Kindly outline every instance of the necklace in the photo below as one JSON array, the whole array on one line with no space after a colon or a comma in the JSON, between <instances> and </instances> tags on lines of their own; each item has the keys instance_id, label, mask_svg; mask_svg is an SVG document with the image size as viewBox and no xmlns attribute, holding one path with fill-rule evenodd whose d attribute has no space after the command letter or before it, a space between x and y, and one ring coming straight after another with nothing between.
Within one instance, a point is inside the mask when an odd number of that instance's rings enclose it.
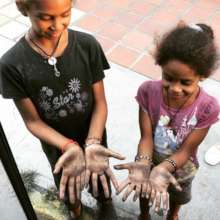
<instances>
[{"instance_id":1,"label":"necklace","mask_svg":"<svg viewBox=\"0 0 220 220\"><path fill-rule=\"evenodd\" d=\"M175 123L176 118L178 114L183 107L188 101L192 95L191 93L190 95L177 109L174 115L171 115L170 104L169 95L168 97L168 92L166 89L166 94L168 109L167 109L168 111L169 121L167 126L170 127L170 128L173 132L174 135L177 135L177 131L176 130L173 126L173 123Z\"/></svg>"},{"instance_id":2,"label":"necklace","mask_svg":"<svg viewBox=\"0 0 220 220\"><path fill-rule=\"evenodd\" d=\"M54 74L56 77L60 77L61 73L57 68L56 63L57 65L57 58L53 56L57 49L59 45L59 44L62 34L60 35L58 40L51 54L49 54L42 49L36 42L34 42L33 38L32 38L30 30L29 29L28 35L29 39L33 45L37 47L44 55L46 55L47 60L48 58L48 64L52 66L53 66L54 70Z\"/></svg>"}]
</instances>

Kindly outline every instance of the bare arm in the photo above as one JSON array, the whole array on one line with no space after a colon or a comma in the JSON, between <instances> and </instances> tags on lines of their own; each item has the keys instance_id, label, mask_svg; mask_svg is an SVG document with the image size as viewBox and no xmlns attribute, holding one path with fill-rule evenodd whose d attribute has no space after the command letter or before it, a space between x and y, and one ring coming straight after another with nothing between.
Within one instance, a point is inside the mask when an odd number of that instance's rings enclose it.
<instances>
[{"instance_id":1,"label":"bare arm","mask_svg":"<svg viewBox=\"0 0 220 220\"><path fill-rule=\"evenodd\" d=\"M80 198L81 189L82 189L84 185L85 173L85 163L83 151L79 145L75 143L70 143L65 147L65 152L58 160L55 166L54 173L58 173L62 170L62 174L60 184L60 198L63 199L67 187L68 185L68 190L70 202L74 203L76 199ZM52 128L42 121L33 103L29 98L19 100L15 101L15 103L24 121L26 126L31 133L38 138L43 141L62 150L62 146L69 142L69 139L58 132Z\"/></svg>"},{"instance_id":2,"label":"bare arm","mask_svg":"<svg viewBox=\"0 0 220 220\"><path fill-rule=\"evenodd\" d=\"M152 128L151 121L149 116L148 113L143 111L140 106L139 111L139 124L140 128L141 136L138 146L138 155L147 155L150 157L152 157L153 152L153 148L154 144L153 145Z\"/></svg>"},{"instance_id":3,"label":"bare arm","mask_svg":"<svg viewBox=\"0 0 220 220\"><path fill-rule=\"evenodd\" d=\"M103 81L99 81L93 85L93 89L95 102L90 127L87 138L86 142L87 146L85 150L86 166L86 184L87 186L91 177L93 193L94 197L98 196L98 178L100 179L105 195L107 199L110 195L110 194L107 182L106 175L110 178L112 182L116 189L118 188L118 184L116 179L109 165L109 157L113 157L119 159L124 159L124 157L117 153L111 150L106 148L100 144L99 140L101 140L103 135L104 130L107 117L107 105L104 90ZM97 141L98 138L98 143Z\"/></svg>"},{"instance_id":4,"label":"bare arm","mask_svg":"<svg viewBox=\"0 0 220 220\"><path fill-rule=\"evenodd\" d=\"M209 128L206 128L202 129L196 129L191 132L187 138L183 143L178 151L173 154L173 155L169 158L175 161L177 165L177 168L181 168L187 161L192 155L192 153L196 151L198 147L207 135ZM161 165L165 168L169 170L167 171L173 172L174 170L173 166L169 163L169 162L165 161L160 164Z\"/></svg>"},{"instance_id":5,"label":"bare arm","mask_svg":"<svg viewBox=\"0 0 220 220\"><path fill-rule=\"evenodd\" d=\"M93 85L94 101L94 109L92 115L92 117L89 130L88 135L89 138L94 137L101 139L103 134L107 117L107 105L105 96L104 89L103 81L99 81Z\"/></svg>"},{"instance_id":6,"label":"bare arm","mask_svg":"<svg viewBox=\"0 0 220 220\"><path fill-rule=\"evenodd\" d=\"M171 182L174 186L175 186L177 190L181 190L180 186L177 181L171 174L175 169L174 164L173 166L171 162L165 161L161 162L158 166L154 167L150 175L151 192L150 199L150 203L153 204L155 199L155 212L159 211L161 202L161 195L163 196L162 197L164 213L168 213L167 212L169 208L169 201L168 196L167 189ZM209 128L205 128L203 129L196 129L192 131L183 143L178 151L173 154L169 159L173 160L176 164L176 169L181 168L188 160L197 149L199 145L203 140L207 134Z\"/></svg>"},{"instance_id":7,"label":"bare arm","mask_svg":"<svg viewBox=\"0 0 220 220\"><path fill-rule=\"evenodd\" d=\"M133 198L134 202L141 194L142 197L146 197L150 192L150 188L148 188L148 180L150 173L151 167L151 163L150 158L152 158L153 149L152 130L151 122L148 113L143 111L141 107L139 109L139 124L140 128L141 136L138 147L138 150L137 155L140 157L136 157L136 161L124 164L115 165L114 168L117 169L127 169L129 172L128 176L125 180L121 182L118 188L118 193L119 193L126 188L126 192L125 190L122 200L123 199L124 202L132 192L132 191L136 191Z\"/></svg>"},{"instance_id":8,"label":"bare arm","mask_svg":"<svg viewBox=\"0 0 220 220\"><path fill-rule=\"evenodd\" d=\"M62 145L63 146L67 143L69 139L58 132L46 124L40 117L32 101L28 98L26 98L19 100L15 100L15 104L19 111L21 115L28 130L35 136L41 140L47 143L60 149Z\"/></svg>"}]
</instances>

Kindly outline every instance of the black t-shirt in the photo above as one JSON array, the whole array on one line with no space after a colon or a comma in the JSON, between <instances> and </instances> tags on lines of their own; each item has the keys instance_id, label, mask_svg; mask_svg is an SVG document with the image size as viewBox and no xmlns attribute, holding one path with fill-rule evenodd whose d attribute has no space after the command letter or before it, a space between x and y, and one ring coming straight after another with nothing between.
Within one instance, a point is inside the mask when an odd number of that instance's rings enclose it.
<instances>
[{"instance_id":1,"label":"black t-shirt","mask_svg":"<svg viewBox=\"0 0 220 220\"><path fill-rule=\"evenodd\" d=\"M93 103L94 99L93 95L92 84L101 80L105 77L103 70L110 68L101 47L94 37L88 34L71 30L68 30L69 38L68 45L62 55L57 58L57 67L61 73L60 77L56 77L54 73L54 67L48 64L48 60L44 58L30 47L24 37L13 47L1 58L0 65L0 92L4 98L20 99L28 97L32 100L42 120L55 129L67 137L75 139L82 143L87 135L88 130L93 109Z\"/></svg>"}]
</instances>

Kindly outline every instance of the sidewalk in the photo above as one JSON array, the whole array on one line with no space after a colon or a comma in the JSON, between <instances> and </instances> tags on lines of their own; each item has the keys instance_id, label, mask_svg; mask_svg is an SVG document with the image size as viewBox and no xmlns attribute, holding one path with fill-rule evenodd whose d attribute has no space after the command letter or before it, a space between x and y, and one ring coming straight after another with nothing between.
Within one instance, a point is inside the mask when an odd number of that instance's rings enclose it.
<instances>
[{"instance_id":1,"label":"sidewalk","mask_svg":"<svg viewBox=\"0 0 220 220\"><path fill-rule=\"evenodd\" d=\"M218 45L220 45L220 26L219 22L220 16L220 1L216 0L106 0L102 1L96 0L92 0L88 1L84 0L78 0L76 4L76 8L87 13L80 19L76 21L73 25L87 30L94 34L101 43L107 55L108 59L115 63L122 65L134 71L150 77L156 79L160 76L160 71L158 67L155 68L154 62L148 52L153 46L153 38L155 33L160 34L172 27L181 19L189 23L197 23L205 22L211 25L214 29L217 36L216 40ZM219 80L220 80L220 71L217 71L213 78Z\"/></svg>"},{"instance_id":2,"label":"sidewalk","mask_svg":"<svg viewBox=\"0 0 220 220\"><path fill-rule=\"evenodd\" d=\"M78 0L76 6L73 10L73 16L71 22L71 28L87 32L94 34L101 43L108 58L111 63L111 70L107 71L105 81L106 93L109 109L109 114L107 126L109 146L113 149L120 152L126 156L126 162L132 161L136 153L136 148L139 136L138 119L138 107L134 98L138 87L143 81L151 78L157 79L160 74L158 67L154 66L153 61L148 54L149 49L152 48L153 36L154 32L159 30L159 32L176 23L179 18L183 18L190 22L207 22L212 25L216 32L216 40L220 46L220 0L99 0ZM212 127L206 139L201 145L199 149L199 159L201 167L193 184L193 200L181 210L180 220L213 220L220 219L220 214L219 210L220 202L220 190L219 181L220 177L219 166L211 167L205 164L203 160L204 154L207 149L216 142L220 142L220 122ZM40 185L46 188L54 183L53 182L48 162L41 150L38 140L28 133L16 109L11 100L3 100L0 96L0 118L20 170L33 169L41 174L39 181ZM28 29L29 25L28 20L19 14L16 8L13 0L0 0L0 56L16 42ZM136 219L138 212L138 202L133 203L130 198L125 204L121 200L121 196L116 197L113 192L113 200L116 205L118 213L126 219ZM213 95L220 101L220 70L217 70L212 79L204 81L202 85L209 93ZM84 194L83 201L89 206L93 207L95 204L93 199ZM119 181L124 180L126 172L117 170L116 174ZM0 209L5 203L4 199L0 199ZM121 161L111 160L112 165ZM153 220L160 220L160 217L154 216ZM0 211L5 212L10 211L5 209ZM212 208L208 209L207 204Z\"/></svg>"},{"instance_id":3,"label":"sidewalk","mask_svg":"<svg viewBox=\"0 0 220 220\"><path fill-rule=\"evenodd\" d=\"M199 23L204 22L212 26L216 35L216 43L220 45L220 0L101 0L77 0L73 10L73 15L70 26L75 29L82 30L93 34L100 42L109 60L113 62L154 79L160 78L160 71L158 67L154 65L154 62L149 53L153 46L153 39L155 33L161 34L166 30L174 26L181 18L189 23ZM13 0L1 0L0 5L0 42L3 42L3 48L0 49L0 52L5 50L5 48L25 33L28 28L29 20L20 15L16 8ZM216 80L220 80L220 68L212 77ZM14 32L11 30L17 30Z\"/></svg>"}]
</instances>

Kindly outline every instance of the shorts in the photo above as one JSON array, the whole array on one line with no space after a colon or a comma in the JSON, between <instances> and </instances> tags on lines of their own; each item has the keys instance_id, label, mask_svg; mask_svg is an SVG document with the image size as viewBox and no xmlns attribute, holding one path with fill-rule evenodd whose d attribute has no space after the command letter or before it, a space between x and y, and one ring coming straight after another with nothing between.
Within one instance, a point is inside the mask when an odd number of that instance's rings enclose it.
<instances>
[{"instance_id":1,"label":"shorts","mask_svg":"<svg viewBox=\"0 0 220 220\"><path fill-rule=\"evenodd\" d=\"M190 202L192 195L191 197L192 181L194 179L190 179L185 182L181 183L179 183L182 189L182 191L177 191L173 185L170 185L168 189L168 191L170 196L170 200L171 204L172 202L177 204L182 205L187 203Z\"/></svg>"},{"instance_id":2,"label":"shorts","mask_svg":"<svg viewBox=\"0 0 220 220\"><path fill-rule=\"evenodd\" d=\"M188 160L186 164L180 169L177 170L175 174L173 174L175 178L176 178L182 189L182 191L180 191L176 190L174 186L171 183L169 187L168 186L168 190L170 197L170 201L173 202L174 202L180 205L190 202L191 198L191 196L192 182L198 169L194 164L192 161ZM163 161L164 159L168 157L157 152L154 152L153 159L154 164L157 165Z\"/></svg>"}]
</instances>

